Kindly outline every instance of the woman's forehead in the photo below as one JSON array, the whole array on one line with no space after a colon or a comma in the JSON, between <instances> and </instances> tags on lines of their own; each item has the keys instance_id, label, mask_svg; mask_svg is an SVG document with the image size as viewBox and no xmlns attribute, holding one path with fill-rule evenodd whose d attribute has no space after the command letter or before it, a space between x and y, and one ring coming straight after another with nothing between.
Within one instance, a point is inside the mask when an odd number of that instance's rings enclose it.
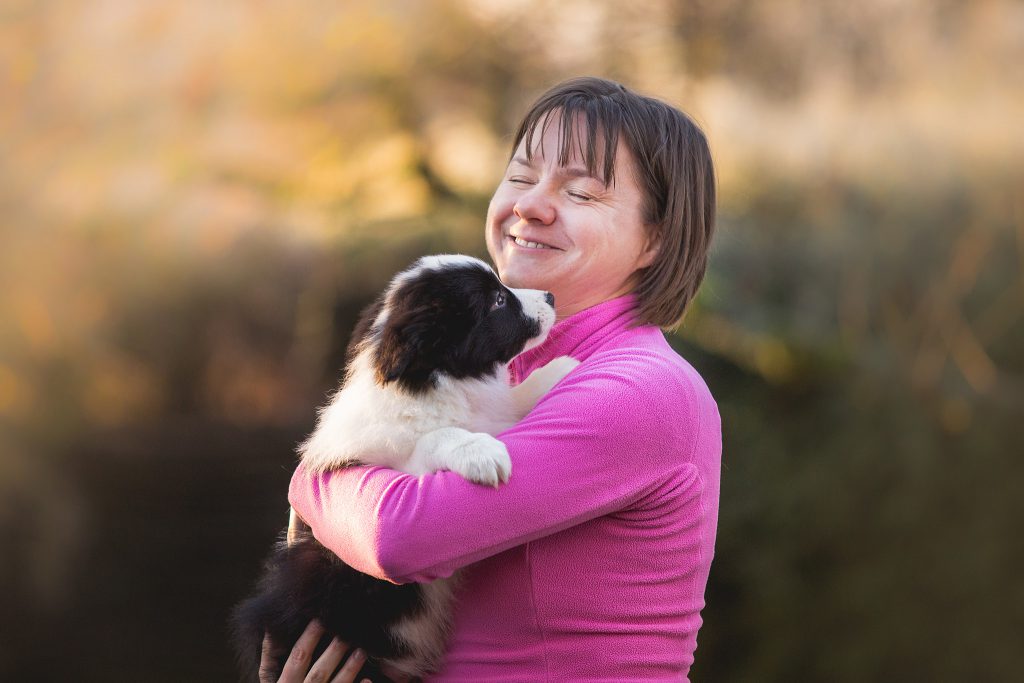
<instances>
[{"instance_id":1,"label":"woman's forehead","mask_svg":"<svg viewBox=\"0 0 1024 683\"><path fill-rule=\"evenodd\" d=\"M589 126L582 116L578 114L567 119L558 111L553 111L541 118L533 128L527 131L514 153L513 157L524 157L530 161L538 158L542 161L560 166L582 166L592 175L606 183L612 182L614 178L617 154L620 141L617 134L610 140L605 131L598 126Z\"/></svg>"}]
</instances>

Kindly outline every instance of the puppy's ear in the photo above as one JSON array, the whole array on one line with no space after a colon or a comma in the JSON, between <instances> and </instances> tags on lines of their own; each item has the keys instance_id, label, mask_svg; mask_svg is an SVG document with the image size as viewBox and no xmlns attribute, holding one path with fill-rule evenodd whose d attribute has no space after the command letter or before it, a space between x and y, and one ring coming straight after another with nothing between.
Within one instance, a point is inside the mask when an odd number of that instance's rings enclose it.
<instances>
[{"instance_id":1,"label":"puppy's ear","mask_svg":"<svg viewBox=\"0 0 1024 683\"><path fill-rule=\"evenodd\" d=\"M437 346L435 325L432 321L435 313L428 309L416 309L393 313L384 324L376 351L375 366L378 383L396 382L405 389L416 392L424 390L431 386L433 369L435 365L433 354Z\"/></svg>"},{"instance_id":2,"label":"puppy's ear","mask_svg":"<svg viewBox=\"0 0 1024 683\"><path fill-rule=\"evenodd\" d=\"M357 323L352 332L346 352L346 367L350 366L364 344L370 338L373 323L376 321L384 305L384 297L382 296L364 308Z\"/></svg>"},{"instance_id":3,"label":"puppy's ear","mask_svg":"<svg viewBox=\"0 0 1024 683\"><path fill-rule=\"evenodd\" d=\"M393 321L388 321L381 333L380 341L377 348L375 361L377 381L382 384L399 380L413 362L417 354L417 346L414 339L407 334L404 326L395 325Z\"/></svg>"}]
</instances>

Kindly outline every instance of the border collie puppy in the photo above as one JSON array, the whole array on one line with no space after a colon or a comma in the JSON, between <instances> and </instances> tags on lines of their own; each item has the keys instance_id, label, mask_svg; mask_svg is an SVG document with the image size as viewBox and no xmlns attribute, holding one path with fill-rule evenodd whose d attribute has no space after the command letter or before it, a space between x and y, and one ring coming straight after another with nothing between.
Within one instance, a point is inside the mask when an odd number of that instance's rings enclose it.
<instances>
[{"instance_id":1,"label":"border collie puppy","mask_svg":"<svg viewBox=\"0 0 1024 683\"><path fill-rule=\"evenodd\" d=\"M358 463L382 465L417 475L448 469L475 483L496 486L509 478L512 464L504 445L492 436L520 421L541 396L578 364L568 357L556 359L514 388L508 385L507 364L516 355L543 342L555 320L552 295L543 291L506 288L486 263L464 255L425 256L394 278L383 295L364 312L350 343L345 381L320 414L316 430L299 448L303 466L314 473ZM232 618L241 663L254 681L265 631L280 650L275 674L310 619L318 618L327 630L321 650L333 634L395 671L419 677L438 668L449 633L453 577L424 584L395 584L357 572L320 545L292 512L286 541L278 544L267 563L256 594L237 607Z\"/></svg>"}]
</instances>

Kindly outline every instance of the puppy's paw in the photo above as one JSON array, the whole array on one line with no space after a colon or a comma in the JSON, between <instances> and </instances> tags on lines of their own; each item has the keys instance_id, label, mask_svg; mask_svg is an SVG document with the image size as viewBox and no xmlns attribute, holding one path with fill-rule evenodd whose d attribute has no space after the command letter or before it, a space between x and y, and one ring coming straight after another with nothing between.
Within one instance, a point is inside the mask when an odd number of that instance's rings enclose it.
<instances>
[{"instance_id":1,"label":"puppy's paw","mask_svg":"<svg viewBox=\"0 0 1024 683\"><path fill-rule=\"evenodd\" d=\"M546 394L567 375L581 363L577 360L568 356L561 356L554 359L535 371L527 379L541 395Z\"/></svg>"},{"instance_id":2,"label":"puppy's paw","mask_svg":"<svg viewBox=\"0 0 1024 683\"><path fill-rule=\"evenodd\" d=\"M494 486L507 481L511 470L511 463L506 447L498 440L487 434L470 432L460 428L442 428L422 436L418 441L411 458L402 469L410 474L419 475L444 470L454 471L471 482Z\"/></svg>"},{"instance_id":3,"label":"puppy's paw","mask_svg":"<svg viewBox=\"0 0 1024 683\"><path fill-rule=\"evenodd\" d=\"M550 361L537 372L544 372L552 386L561 380L580 364L581 362L569 356L560 356Z\"/></svg>"},{"instance_id":4,"label":"puppy's paw","mask_svg":"<svg viewBox=\"0 0 1024 683\"><path fill-rule=\"evenodd\" d=\"M451 448L448 455L447 469L455 472L472 482L496 487L501 483L507 482L511 471L511 462L506 446L490 435L479 433L469 433L465 439Z\"/></svg>"}]
</instances>

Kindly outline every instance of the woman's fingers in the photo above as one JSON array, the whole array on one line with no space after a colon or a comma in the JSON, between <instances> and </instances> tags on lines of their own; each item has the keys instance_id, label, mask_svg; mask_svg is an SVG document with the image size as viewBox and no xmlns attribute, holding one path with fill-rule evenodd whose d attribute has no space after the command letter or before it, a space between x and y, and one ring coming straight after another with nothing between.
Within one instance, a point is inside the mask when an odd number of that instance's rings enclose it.
<instances>
[{"instance_id":1,"label":"woman's fingers","mask_svg":"<svg viewBox=\"0 0 1024 683\"><path fill-rule=\"evenodd\" d=\"M341 662L349 648L347 644L335 637L324 652L309 671L304 683L325 683ZM358 664L353 661L363 652L357 649L335 677L330 682L351 683L365 661L365 655L358 658ZM354 663L356 668L351 668Z\"/></svg>"},{"instance_id":2,"label":"woman's fingers","mask_svg":"<svg viewBox=\"0 0 1024 683\"><path fill-rule=\"evenodd\" d=\"M269 634L265 634L262 644L262 651L258 675L260 683L275 683L275 674L273 670L273 645L271 640Z\"/></svg>"},{"instance_id":3,"label":"woman's fingers","mask_svg":"<svg viewBox=\"0 0 1024 683\"><path fill-rule=\"evenodd\" d=\"M307 626L293 647L282 669L280 677L275 681L272 669L273 653L273 645L268 635L264 637L259 677L261 683L327 683L328 679L342 661L349 649L348 644L334 637L326 649L310 668L312 656L325 631L322 625L314 619ZM330 679L330 683L353 683L366 660L366 654L362 649L356 649L334 677Z\"/></svg>"},{"instance_id":4,"label":"woman's fingers","mask_svg":"<svg viewBox=\"0 0 1024 683\"><path fill-rule=\"evenodd\" d=\"M307 626L293 647L289 656L283 667L278 683L299 683L303 681L309 668L313 653L324 632L324 628L317 620L313 620Z\"/></svg>"},{"instance_id":5,"label":"woman's fingers","mask_svg":"<svg viewBox=\"0 0 1024 683\"><path fill-rule=\"evenodd\" d=\"M348 649L348 645L334 637L331 642L325 650L309 670L304 680L304 683L326 683L331 674L342 660Z\"/></svg>"},{"instance_id":6,"label":"woman's fingers","mask_svg":"<svg viewBox=\"0 0 1024 683\"><path fill-rule=\"evenodd\" d=\"M353 683L356 679L356 677L366 660L365 652L361 649L356 649L331 681L331 683ZM336 638L331 645L340 644L342 656L348 647ZM327 676L332 671L337 661L327 671Z\"/></svg>"}]
</instances>

